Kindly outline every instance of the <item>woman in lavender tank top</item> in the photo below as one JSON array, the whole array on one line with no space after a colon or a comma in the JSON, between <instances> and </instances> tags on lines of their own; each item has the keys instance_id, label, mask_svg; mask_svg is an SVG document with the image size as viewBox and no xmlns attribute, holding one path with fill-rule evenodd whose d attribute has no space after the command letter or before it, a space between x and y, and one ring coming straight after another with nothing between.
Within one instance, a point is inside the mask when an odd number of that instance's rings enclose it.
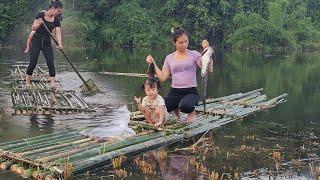
<instances>
[{"instance_id":1,"label":"woman in lavender tank top","mask_svg":"<svg viewBox=\"0 0 320 180\"><path fill-rule=\"evenodd\" d=\"M188 114L186 121L191 123L194 119L195 115L195 106L198 101L199 95L198 96L196 77L196 72L197 66L201 67L201 54L194 50L189 50L188 47L189 42L187 34L185 30L179 27L172 30L172 40L175 47L175 51L171 53L166 56L164 64L162 70L155 64L156 73L158 78L159 78L160 82L165 82L169 77L171 73L172 77L172 81L171 88L169 92L164 99L166 106L168 112L174 111L179 120L180 116L180 111ZM153 56L148 55L146 59L148 64L154 62Z\"/></svg>"}]
</instances>

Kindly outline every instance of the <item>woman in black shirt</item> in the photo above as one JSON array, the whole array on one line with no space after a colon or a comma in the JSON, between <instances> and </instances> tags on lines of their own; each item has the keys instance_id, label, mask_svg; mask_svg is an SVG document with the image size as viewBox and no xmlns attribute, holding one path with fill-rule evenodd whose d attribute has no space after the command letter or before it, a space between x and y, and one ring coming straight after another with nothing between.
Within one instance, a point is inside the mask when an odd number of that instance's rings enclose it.
<instances>
[{"instance_id":1,"label":"woman in black shirt","mask_svg":"<svg viewBox=\"0 0 320 180\"><path fill-rule=\"evenodd\" d=\"M51 32L55 28L55 35L57 40L59 44L57 48L61 49L63 48L62 44L61 31L60 18L58 18L62 11L63 6L60 1L53 1L49 6L48 10L38 13L34 21L32 26L32 30L35 31L32 41L30 51L30 60L29 65L27 69L26 76L26 88L30 87L33 71L36 66L40 51L42 51L45 57L47 65L49 70L50 80L50 87L55 90L55 73L54 60L53 49L51 43L51 38L49 33L48 33L43 25L43 23L48 27Z\"/></svg>"}]
</instances>

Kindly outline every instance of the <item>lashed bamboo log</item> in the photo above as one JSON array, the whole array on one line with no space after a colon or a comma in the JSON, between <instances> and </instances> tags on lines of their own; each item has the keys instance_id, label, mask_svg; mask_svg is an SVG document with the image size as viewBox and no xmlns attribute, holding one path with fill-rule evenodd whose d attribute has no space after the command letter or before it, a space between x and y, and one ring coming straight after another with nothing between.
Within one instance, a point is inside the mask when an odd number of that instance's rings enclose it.
<instances>
[{"instance_id":1,"label":"lashed bamboo log","mask_svg":"<svg viewBox=\"0 0 320 180\"><path fill-rule=\"evenodd\" d=\"M24 178L31 178L33 173L33 172L37 171L36 168L26 168L28 169L23 169L23 170L20 175Z\"/></svg>"},{"instance_id":2,"label":"lashed bamboo log","mask_svg":"<svg viewBox=\"0 0 320 180\"><path fill-rule=\"evenodd\" d=\"M10 160L8 161L7 161L0 163L0 169L4 170L8 170L13 163L14 165L14 161Z\"/></svg>"},{"instance_id":3,"label":"lashed bamboo log","mask_svg":"<svg viewBox=\"0 0 320 180\"><path fill-rule=\"evenodd\" d=\"M46 147L51 146L60 145L58 144L65 143L80 140L83 138L79 136L71 136L69 137L65 137L60 139L54 140L49 141L51 142L45 142L29 145L23 147L17 148L10 150L10 151L15 153L20 152L29 151L37 149Z\"/></svg>"},{"instance_id":4,"label":"lashed bamboo log","mask_svg":"<svg viewBox=\"0 0 320 180\"><path fill-rule=\"evenodd\" d=\"M181 134L173 134L168 136L164 138L162 137L143 142L126 147L106 153L101 155L95 156L84 161L78 164L74 164L75 166L72 173L75 174L82 172L87 169L107 162L118 156L136 152L141 152L141 150L146 150L146 148L151 149L155 147L157 147L164 144L168 144L179 141L185 136ZM56 168L57 173L63 173L64 169L60 168L62 169Z\"/></svg>"},{"instance_id":5,"label":"lashed bamboo log","mask_svg":"<svg viewBox=\"0 0 320 180\"><path fill-rule=\"evenodd\" d=\"M66 161L73 162L82 159L88 158L96 155L103 154L107 152L108 152L128 146L146 141L164 136L165 135L164 131L159 133L148 135L144 135L127 139L126 141L122 141L113 143L105 144L107 143L102 144L100 147L88 150L81 153L75 154L66 158L62 159L59 160L60 163L65 163Z\"/></svg>"},{"instance_id":6,"label":"lashed bamboo log","mask_svg":"<svg viewBox=\"0 0 320 180\"><path fill-rule=\"evenodd\" d=\"M42 153L57 149L59 149L69 146L73 146L84 143L89 142L94 140L94 138L84 138L86 139L82 139L77 141L69 142L61 144L55 146L51 146L47 147L34 150L21 153L20 155L23 156L30 156L34 154Z\"/></svg>"},{"instance_id":7,"label":"lashed bamboo log","mask_svg":"<svg viewBox=\"0 0 320 180\"><path fill-rule=\"evenodd\" d=\"M10 142L0 143L0 150L2 146L5 146L13 144L21 143L32 142L38 140L47 140L47 138L56 137L56 136L66 134L71 132L75 130L64 130L60 131L54 132L50 134L42 135L34 137L32 137L20 140L12 141Z\"/></svg>"},{"instance_id":8,"label":"lashed bamboo log","mask_svg":"<svg viewBox=\"0 0 320 180\"><path fill-rule=\"evenodd\" d=\"M72 132L69 132L58 134L55 136L47 136L44 138L36 138L34 139L30 138L26 139L23 141L22 142L13 144L11 143L7 145L1 149L0 150L8 150L16 148L24 147L25 146L34 144L41 143L44 141L50 141L56 139L58 139L64 137L76 136L79 135L79 132L75 131L70 131Z\"/></svg>"}]
</instances>

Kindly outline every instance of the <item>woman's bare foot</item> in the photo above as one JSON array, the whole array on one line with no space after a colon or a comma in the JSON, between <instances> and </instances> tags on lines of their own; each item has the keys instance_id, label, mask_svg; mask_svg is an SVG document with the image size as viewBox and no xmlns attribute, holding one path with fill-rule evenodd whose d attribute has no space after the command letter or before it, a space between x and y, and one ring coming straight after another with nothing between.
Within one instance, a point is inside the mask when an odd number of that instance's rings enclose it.
<instances>
[{"instance_id":1,"label":"woman's bare foot","mask_svg":"<svg viewBox=\"0 0 320 180\"><path fill-rule=\"evenodd\" d=\"M178 121L180 120L180 110L179 109L175 109L174 112Z\"/></svg>"},{"instance_id":2,"label":"woman's bare foot","mask_svg":"<svg viewBox=\"0 0 320 180\"><path fill-rule=\"evenodd\" d=\"M153 125L158 128L159 127L163 124L161 121L159 121Z\"/></svg>"},{"instance_id":3,"label":"woman's bare foot","mask_svg":"<svg viewBox=\"0 0 320 180\"><path fill-rule=\"evenodd\" d=\"M192 123L195 118L195 111L192 112L187 115L186 123L187 122L188 123Z\"/></svg>"}]
</instances>

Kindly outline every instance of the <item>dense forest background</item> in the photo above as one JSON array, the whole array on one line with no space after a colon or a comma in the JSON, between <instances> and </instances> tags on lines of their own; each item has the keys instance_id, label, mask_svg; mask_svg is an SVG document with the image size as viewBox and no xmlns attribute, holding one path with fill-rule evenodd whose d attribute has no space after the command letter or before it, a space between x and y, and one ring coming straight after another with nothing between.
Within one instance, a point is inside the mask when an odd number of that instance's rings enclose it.
<instances>
[{"instance_id":1,"label":"dense forest background","mask_svg":"<svg viewBox=\"0 0 320 180\"><path fill-rule=\"evenodd\" d=\"M278 49L320 49L320 0L151 0L64 0L65 9L64 11L65 17L64 26L73 28L78 38L103 48L110 47L162 47L170 45L170 28L180 26L188 31L191 45L199 45L202 39L206 38L217 46L225 48L244 49L263 49L267 48ZM30 7L38 7L35 5L43 5L43 1L31 0L2 0L0 3L0 40L5 41L6 33L14 24L18 22L20 17L27 13L33 12Z\"/></svg>"}]
</instances>

